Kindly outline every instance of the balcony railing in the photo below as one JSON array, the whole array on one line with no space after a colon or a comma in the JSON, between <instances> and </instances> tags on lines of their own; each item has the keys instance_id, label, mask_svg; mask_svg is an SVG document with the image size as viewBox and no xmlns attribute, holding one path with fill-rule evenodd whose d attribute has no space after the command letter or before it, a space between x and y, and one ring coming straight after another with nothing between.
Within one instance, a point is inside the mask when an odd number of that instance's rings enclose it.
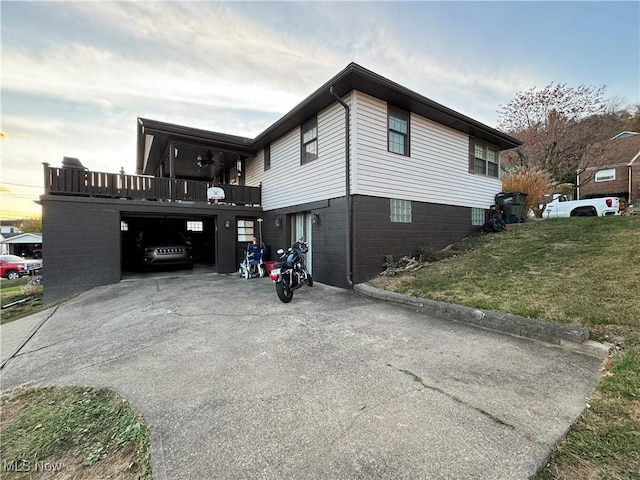
<instances>
[{"instance_id":1,"label":"balcony railing","mask_svg":"<svg viewBox=\"0 0 640 480\"><path fill-rule=\"evenodd\" d=\"M201 181L161 178L145 176L96 172L70 168L56 168L44 163L45 194L58 195L87 196L109 198L143 199L147 200L195 202L209 203L208 194L208 188L214 186L223 188L226 197L220 203L246 205L261 205L261 187L240 186Z\"/></svg>"}]
</instances>

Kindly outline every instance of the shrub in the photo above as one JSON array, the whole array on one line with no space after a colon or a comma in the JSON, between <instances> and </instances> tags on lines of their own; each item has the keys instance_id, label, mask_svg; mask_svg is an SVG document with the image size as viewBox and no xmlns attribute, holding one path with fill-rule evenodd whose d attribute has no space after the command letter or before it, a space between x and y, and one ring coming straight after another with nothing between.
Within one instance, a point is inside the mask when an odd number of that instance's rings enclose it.
<instances>
[{"instance_id":1,"label":"shrub","mask_svg":"<svg viewBox=\"0 0 640 480\"><path fill-rule=\"evenodd\" d=\"M519 167L513 171L503 174L501 179L503 191L508 192L521 192L527 194L524 210L525 216L531 209L537 217L541 217L541 212L539 205L547 202L544 196L553 193L556 183L553 179L550 173L542 169L534 167Z\"/></svg>"}]
</instances>

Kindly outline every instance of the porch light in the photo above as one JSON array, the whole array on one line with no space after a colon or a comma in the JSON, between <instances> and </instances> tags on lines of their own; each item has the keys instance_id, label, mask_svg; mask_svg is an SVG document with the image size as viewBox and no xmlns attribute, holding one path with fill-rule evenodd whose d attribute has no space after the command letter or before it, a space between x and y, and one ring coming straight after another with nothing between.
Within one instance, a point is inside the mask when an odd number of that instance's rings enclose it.
<instances>
[{"instance_id":1,"label":"porch light","mask_svg":"<svg viewBox=\"0 0 640 480\"><path fill-rule=\"evenodd\" d=\"M224 225L225 229L230 229L231 225L230 220L228 217L225 221Z\"/></svg>"},{"instance_id":2,"label":"porch light","mask_svg":"<svg viewBox=\"0 0 640 480\"><path fill-rule=\"evenodd\" d=\"M281 228L282 226L282 221L279 217L275 219L275 227L277 228Z\"/></svg>"},{"instance_id":3,"label":"porch light","mask_svg":"<svg viewBox=\"0 0 640 480\"><path fill-rule=\"evenodd\" d=\"M319 220L319 215L318 213L314 213L311 218L312 224L317 225L320 223Z\"/></svg>"}]
</instances>

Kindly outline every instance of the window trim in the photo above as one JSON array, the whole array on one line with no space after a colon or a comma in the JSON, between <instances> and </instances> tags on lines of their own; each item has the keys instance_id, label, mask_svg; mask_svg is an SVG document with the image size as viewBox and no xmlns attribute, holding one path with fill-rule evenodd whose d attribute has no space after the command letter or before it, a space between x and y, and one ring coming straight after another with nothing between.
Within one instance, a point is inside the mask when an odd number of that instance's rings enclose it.
<instances>
[{"instance_id":1,"label":"window trim","mask_svg":"<svg viewBox=\"0 0 640 480\"><path fill-rule=\"evenodd\" d=\"M410 157L411 123L411 113L387 104L387 151L395 154ZM402 135L404 138L404 151L403 153L395 151L391 149L391 136L392 132L398 135ZM405 120L407 124L407 132L405 133L391 128L391 118L393 114L401 120Z\"/></svg>"},{"instance_id":2,"label":"window trim","mask_svg":"<svg viewBox=\"0 0 640 480\"><path fill-rule=\"evenodd\" d=\"M486 176L486 177L500 179L500 150L495 146L486 142L480 141L472 137L469 137L469 173ZM476 162L479 161L484 163L484 171L479 171L476 167ZM482 157L476 156L476 146L482 147L483 150ZM496 175L489 174L489 164L495 165ZM495 162L491 161L488 154L489 150L495 152Z\"/></svg>"},{"instance_id":3,"label":"window trim","mask_svg":"<svg viewBox=\"0 0 640 480\"><path fill-rule=\"evenodd\" d=\"M596 182L600 182L615 181L616 179L616 169L614 168L607 168L609 169L604 169L596 171L594 175L594 181ZM605 173L605 174L604 178L599 178L599 174L603 174L601 173Z\"/></svg>"},{"instance_id":4,"label":"window trim","mask_svg":"<svg viewBox=\"0 0 640 480\"><path fill-rule=\"evenodd\" d=\"M317 115L312 118L301 125L300 130L300 161L301 165L314 161L318 158L318 128ZM312 139L305 142L304 139L305 133L312 128L308 128L311 124L315 130L315 135ZM307 146L312 144L315 143L315 154L309 154L306 150Z\"/></svg>"}]
</instances>

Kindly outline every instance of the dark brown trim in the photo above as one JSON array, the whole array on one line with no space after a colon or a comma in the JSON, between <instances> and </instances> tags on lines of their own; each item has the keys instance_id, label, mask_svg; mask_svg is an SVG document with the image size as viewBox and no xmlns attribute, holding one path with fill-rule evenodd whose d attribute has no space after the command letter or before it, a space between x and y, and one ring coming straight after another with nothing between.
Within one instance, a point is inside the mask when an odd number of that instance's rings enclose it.
<instances>
[{"instance_id":1,"label":"dark brown trim","mask_svg":"<svg viewBox=\"0 0 640 480\"><path fill-rule=\"evenodd\" d=\"M395 154L410 157L411 151L411 113L407 111L401 109L387 103L387 151ZM404 153L395 152L390 149L390 134L392 130L390 124L390 118L392 111L394 111L405 116L406 116L407 125L406 142L404 146ZM395 130L392 131L396 132L402 134L402 133Z\"/></svg>"},{"instance_id":2,"label":"dark brown trim","mask_svg":"<svg viewBox=\"0 0 640 480\"><path fill-rule=\"evenodd\" d=\"M300 164L303 165L312 162L318 158L319 140L319 135L318 126L317 115L303 123L300 127ZM305 142L304 138L305 128L309 127L311 124L315 130L315 139ZM306 154L306 146L311 144L315 142L316 152L314 158L305 158Z\"/></svg>"}]
</instances>

